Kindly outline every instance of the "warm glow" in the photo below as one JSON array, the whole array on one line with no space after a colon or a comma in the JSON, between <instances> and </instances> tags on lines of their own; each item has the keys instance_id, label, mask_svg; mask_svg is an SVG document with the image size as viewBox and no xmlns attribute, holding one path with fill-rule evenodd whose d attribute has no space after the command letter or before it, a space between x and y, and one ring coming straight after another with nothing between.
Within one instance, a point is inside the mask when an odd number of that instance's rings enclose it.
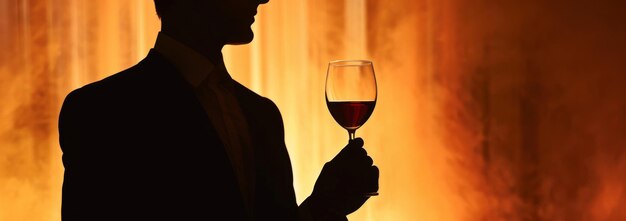
<instances>
[{"instance_id":1,"label":"warm glow","mask_svg":"<svg viewBox=\"0 0 626 221\"><path fill-rule=\"evenodd\" d=\"M626 220L626 126L626 52L623 1L606 1L590 7L576 1L506 1L495 4L491 1L437 0L271 0L269 4L261 6L254 25L255 39L250 45L226 47L224 52L228 68L235 79L262 95L271 98L280 108L286 127L286 141L292 161L298 203L308 196L324 163L332 158L347 142L347 133L331 117L324 100L324 80L328 61L343 59L367 59L373 61L378 81L378 102L370 119L356 134L364 138L366 148L381 171L379 196L371 198L364 207L349 216L349 220L430 221L491 220ZM131 66L144 57L154 43L160 25L151 0L122 1L46 0L0 0L0 220L14 221L31 220L60 221L61 189L63 169L57 134L58 111L65 95L75 88L105 77Z\"/></svg>"}]
</instances>

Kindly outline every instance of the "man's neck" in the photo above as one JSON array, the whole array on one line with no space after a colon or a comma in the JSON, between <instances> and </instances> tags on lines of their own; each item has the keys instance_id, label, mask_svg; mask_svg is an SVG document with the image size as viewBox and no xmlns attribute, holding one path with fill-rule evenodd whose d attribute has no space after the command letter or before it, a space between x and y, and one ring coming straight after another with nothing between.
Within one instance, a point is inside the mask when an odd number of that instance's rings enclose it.
<instances>
[{"instance_id":1,"label":"man's neck","mask_svg":"<svg viewBox=\"0 0 626 221\"><path fill-rule=\"evenodd\" d=\"M162 32L175 39L181 43L194 50L200 54L204 56L216 66L224 66L223 56L221 51L224 45L214 38L207 34L203 36L195 34L189 34L188 31L177 29L170 28L164 24L161 32ZM178 26L172 26L175 27L180 27Z\"/></svg>"}]
</instances>

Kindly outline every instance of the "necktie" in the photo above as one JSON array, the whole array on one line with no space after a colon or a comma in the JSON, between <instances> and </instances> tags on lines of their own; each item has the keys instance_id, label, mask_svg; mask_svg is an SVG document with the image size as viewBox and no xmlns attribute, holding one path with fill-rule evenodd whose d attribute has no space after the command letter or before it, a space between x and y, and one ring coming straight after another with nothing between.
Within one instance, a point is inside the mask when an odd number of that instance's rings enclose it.
<instances>
[{"instance_id":1,"label":"necktie","mask_svg":"<svg viewBox=\"0 0 626 221\"><path fill-rule=\"evenodd\" d=\"M232 164L248 214L252 216L252 204L254 197L254 163L252 146L250 142L249 129L238 101L234 93L234 80L229 76L224 67L217 66L196 89L196 93L208 114L210 119L225 147L228 156Z\"/></svg>"}]
</instances>

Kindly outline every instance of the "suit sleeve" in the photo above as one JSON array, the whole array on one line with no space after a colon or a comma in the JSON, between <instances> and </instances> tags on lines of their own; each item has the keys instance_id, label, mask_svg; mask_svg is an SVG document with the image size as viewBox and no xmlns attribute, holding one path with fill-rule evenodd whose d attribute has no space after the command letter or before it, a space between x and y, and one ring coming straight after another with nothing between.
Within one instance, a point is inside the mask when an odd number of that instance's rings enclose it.
<instances>
[{"instance_id":1,"label":"suit sleeve","mask_svg":"<svg viewBox=\"0 0 626 221\"><path fill-rule=\"evenodd\" d=\"M262 198L269 200L264 203L273 204L272 208L266 206L260 205L265 214L259 217L267 217L276 220L297 220L297 205L293 183L293 173L290 158L285 144L284 135L284 128L281 114L277 106L270 99L264 99L264 112L262 116L265 116L264 123L266 126L262 133L269 143L260 154L266 155L263 172L268 177L263 181L266 188L270 189L272 194Z\"/></svg>"},{"instance_id":2,"label":"suit sleeve","mask_svg":"<svg viewBox=\"0 0 626 221\"><path fill-rule=\"evenodd\" d=\"M89 130L89 122L86 117L88 111L87 104L75 90L67 96L60 111L59 120L59 140L61 149L63 153L62 158L64 169L64 177L62 191L62 202L61 215L63 221L86 220L98 213L94 201L98 198L94 193L96 192L94 183L95 171L91 169L92 160L86 150L89 146L87 141L90 139Z\"/></svg>"}]
</instances>

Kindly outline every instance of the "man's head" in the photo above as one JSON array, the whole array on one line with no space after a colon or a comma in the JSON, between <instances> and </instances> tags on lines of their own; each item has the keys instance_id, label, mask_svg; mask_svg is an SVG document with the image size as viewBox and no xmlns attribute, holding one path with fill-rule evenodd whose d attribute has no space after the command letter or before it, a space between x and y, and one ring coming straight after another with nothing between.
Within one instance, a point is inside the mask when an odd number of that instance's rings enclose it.
<instances>
[{"instance_id":1,"label":"man's head","mask_svg":"<svg viewBox=\"0 0 626 221\"><path fill-rule=\"evenodd\" d=\"M161 18L163 29L171 29L199 37L206 37L224 44L245 44L251 42L254 36L250 26L254 21L254 17L257 12L257 7L261 4L267 3L270 0L154 0L157 14Z\"/></svg>"}]
</instances>

